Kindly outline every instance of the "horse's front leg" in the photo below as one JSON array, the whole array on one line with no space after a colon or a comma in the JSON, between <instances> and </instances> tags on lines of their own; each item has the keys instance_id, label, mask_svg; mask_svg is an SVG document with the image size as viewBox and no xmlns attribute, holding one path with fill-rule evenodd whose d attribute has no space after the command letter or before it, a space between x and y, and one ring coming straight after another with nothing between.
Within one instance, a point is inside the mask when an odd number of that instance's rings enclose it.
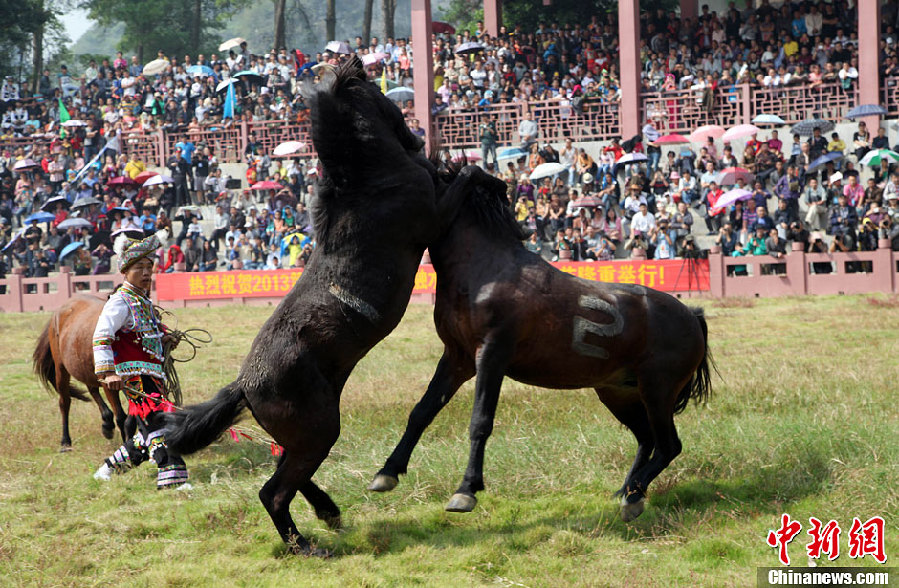
<instances>
[{"instance_id":1,"label":"horse's front leg","mask_svg":"<svg viewBox=\"0 0 899 588\"><path fill-rule=\"evenodd\" d=\"M471 512L476 505L477 501L474 493L484 489L483 474L483 463L486 442L492 432L501 385L512 349L512 344L498 340L490 340L479 349L477 361L477 375L474 404L470 426L470 453L468 465L462 483L444 509L451 512Z\"/></svg>"},{"instance_id":2,"label":"horse's front leg","mask_svg":"<svg viewBox=\"0 0 899 588\"><path fill-rule=\"evenodd\" d=\"M474 375L474 367L468 359L452 353L446 348L426 392L410 413L407 426L399 443L369 486L369 490L381 492L389 491L397 486L399 474L406 473L411 454L425 430L436 416L454 395L460 386Z\"/></svg>"}]
</instances>

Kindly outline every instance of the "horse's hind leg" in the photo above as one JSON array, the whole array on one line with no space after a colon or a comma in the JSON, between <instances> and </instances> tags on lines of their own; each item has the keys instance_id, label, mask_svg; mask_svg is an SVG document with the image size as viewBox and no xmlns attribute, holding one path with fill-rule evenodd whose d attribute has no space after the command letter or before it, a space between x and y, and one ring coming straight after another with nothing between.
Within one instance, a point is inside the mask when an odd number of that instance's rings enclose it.
<instances>
[{"instance_id":1,"label":"horse's hind leg","mask_svg":"<svg viewBox=\"0 0 899 588\"><path fill-rule=\"evenodd\" d=\"M72 450L72 443L69 428L69 415L71 403L70 384L70 376L61 365L57 363L55 377L57 391L59 396L58 403L62 419L62 436L60 446L60 452L67 452Z\"/></svg>"},{"instance_id":2,"label":"horse's hind leg","mask_svg":"<svg viewBox=\"0 0 899 588\"><path fill-rule=\"evenodd\" d=\"M112 412L103 400L99 392L99 388L95 387L89 387L88 389L91 396L99 408L102 421L101 429L103 436L107 439L112 439L115 429L115 425Z\"/></svg>"},{"instance_id":3,"label":"horse's hind leg","mask_svg":"<svg viewBox=\"0 0 899 588\"><path fill-rule=\"evenodd\" d=\"M134 436L136 428L136 421L132 422L130 433L126 425L127 417L122 407L118 391L113 391L103 386L105 395L114 414L115 422L122 436L123 443L125 443Z\"/></svg>"},{"instance_id":4,"label":"horse's hind leg","mask_svg":"<svg viewBox=\"0 0 899 588\"><path fill-rule=\"evenodd\" d=\"M654 439L645 408L638 398L637 389L632 390L632 398L628 399L622 398L620 390L597 388L596 391L600 399L618 420L632 432L637 440L638 446L634 461L626 477L623 485L616 495L625 496L629 495L633 474L648 462L652 453L654 445Z\"/></svg>"},{"instance_id":5,"label":"horse's hind leg","mask_svg":"<svg viewBox=\"0 0 899 588\"><path fill-rule=\"evenodd\" d=\"M462 384L474 375L474 367L464 361L454 361L446 350L440 360L426 392L410 413L407 426L399 443L395 448L383 467L377 474L369 486L369 490L381 492L392 490L398 483L398 476L406 472L412 452L426 429L441 410L451 399Z\"/></svg>"}]
</instances>

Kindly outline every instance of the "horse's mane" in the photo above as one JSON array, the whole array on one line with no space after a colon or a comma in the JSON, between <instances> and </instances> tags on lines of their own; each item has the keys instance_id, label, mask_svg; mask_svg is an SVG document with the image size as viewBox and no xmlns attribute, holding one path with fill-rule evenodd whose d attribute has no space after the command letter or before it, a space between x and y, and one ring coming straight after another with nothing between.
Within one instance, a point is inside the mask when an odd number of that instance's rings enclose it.
<instances>
[{"instance_id":1,"label":"horse's mane","mask_svg":"<svg viewBox=\"0 0 899 588\"><path fill-rule=\"evenodd\" d=\"M471 216L479 227L488 234L511 237L520 242L527 239L527 234L515 218L513 210L507 198L507 189L504 182L491 177L491 182L482 182L475 184L473 188L469 189L455 217L448 222L450 227L459 220L461 216L467 214ZM448 163L435 159L436 149L431 153L431 160L437 168L438 174L442 179L450 184L450 189L454 188L453 184L460 174L464 166L452 162ZM486 176L486 173L478 169L477 172Z\"/></svg>"}]
</instances>

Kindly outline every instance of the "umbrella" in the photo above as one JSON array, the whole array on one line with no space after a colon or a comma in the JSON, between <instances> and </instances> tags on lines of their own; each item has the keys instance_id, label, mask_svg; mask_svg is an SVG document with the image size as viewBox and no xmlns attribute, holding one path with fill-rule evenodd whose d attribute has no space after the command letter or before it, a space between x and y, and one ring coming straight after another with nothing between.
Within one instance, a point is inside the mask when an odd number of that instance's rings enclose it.
<instances>
[{"instance_id":1,"label":"umbrella","mask_svg":"<svg viewBox=\"0 0 899 588\"><path fill-rule=\"evenodd\" d=\"M825 166L829 162L833 162L843 158L845 156L840 152L830 152L817 158L810 163L806 171L811 172L819 168Z\"/></svg>"},{"instance_id":2,"label":"umbrella","mask_svg":"<svg viewBox=\"0 0 899 588\"><path fill-rule=\"evenodd\" d=\"M648 160L648 158L645 154L637 152L631 152L633 153L628 153L621 157L616 163L622 165L637 163Z\"/></svg>"},{"instance_id":3,"label":"umbrella","mask_svg":"<svg viewBox=\"0 0 899 588\"><path fill-rule=\"evenodd\" d=\"M41 223L46 222L50 222L55 219L55 215L51 213L47 212L41 211L28 216L25 220L26 223L37 222Z\"/></svg>"},{"instance_id":4,"label":"umbrella","mask_svg":"<svg viewBox=\"0 0 899 588\"><path fill-rule=\"evenodd\" d=\"M86 219L82 218L68 218L57 225L57 228L65 230L71 228L79 229L82 228L93 228L93 224Z\"/></svg>"},{"instance_id":5,"label":"umbrella","mask_svg":"<svg viewBox=\"0 0 899 588\"><path fill-rule=\"evenodd\" d=\"M71 205L64 196L58 196L48 200L41 206L41 210L49 212L53 209L55 209L56 204L61 203L67 208Z\"/></svg>"},{"instance_id":6,"label":"umbrella","mask_svg":"<svg viewBox=\"0 0 899 588\"><path fill-rule=\"evenodd\" d=\"M242 44L246 42L245 38L236 37L223 42L219 46L217 51L227 51Z\"/></svg>"},{"instance_id":7,"label":"umbrella","mask_svg":"<svg viewBox=\"0 0 899 588\"><path fill-rule=\"evenodd\" d=\"M506 148L500 151L497 158L498 160L511 159L518 159L527 156L527 151L521 148L517 147L509 147L511 148Z\"/></svg>"},{"instance_id":8,"label":"umbrella","mask_svg":"<svg viewBox=\"0 0 899 588\"><path fill-rule=\"evenodd\" d=\"M60 261L73 252L85 246L82 241L75 241L65 246L60 253L58 257Z\"/></svg>"},{"instance_id":9,"label":"umbrella","mask_svg":"<svg viewBox=\"0 0 899 588\"><path fill-rule=\"evenodd\" d=\"M119 207L114 207L108 210L107 214L115 211L122 212L126 212L135 213L136 211L130 208L122 206L117 206Z\"/></svg>"},{"instance_id":10,"label":"umbrella","mask_svg":"<svg viewBox=\"0 0 899 588\"><path fill-rule=\"evenodd\" d=\"M451 25L447 23L439 21L432 21L431 26L433 33L438 34L455 34L455 28Z\"/></svg>"},{"instance_id":11,"label":"umbrella","mask_svg":"<svg viewBox=\"0 0 899 588\"><path fill-rule=\"evenodd\" d=\"M727 130L721 137L722 141L727 142L757 134L761 129L754 125L748 124L740 124L742 125L737 125Z\"/></svg>"},{"instance_id":12,"label":"umbrella","mask_svg":"<svg viewBox=\"0 0 899 588\"><path fill-rule=\"evenodd\" d=\"M308 69L310 69L319 64L318 63L317 61L309 61L303 65L298 69L298 73L302 72Z\"/></svg>"},{"instance_id":13,"label":"umbrella","mask_svg":"<svg viewBox=\"0 0 899 588\"><path fill-rule=\"evenodd\" d=\"M173 184L174 180L170 177L161 174L157 174L146 181L143 185L147 187L166 184Z\"/></svg>"},{"instance_id":14,"label":"umbrella","mask_svg":"<svg viewBox=\"0 0 899 588\"><path fill-rule=\"evenodd\" d=\"M468 163L476 162L481 160L481 156L477 153L473 151L469 151L467 152L461 153L453 157L452 161L457 163L462 162L464 158Z\"/></svg>"},{"instance_id":15,"label":"umbrella","mask_svg":"<svg viewBox=\"0 0 899 588\"><path fill-rule=\"evenodd\" d=\"M66 127L79 127L86 126L87 123L81 120L71 119L62 123L61 122L61 126Z\"/></svg>"},{"instance_id":16,"label":"umbrella","mask_svg":"<svg viewBox=\"0 0 899 588\"><path fill-rule=\"evenodd\" d=\"M186 71L189 75L194 76L211 76L216 75L214 71L211 67L204 65L193 65L188 67Z\"/></svg>"},{"instance_id":17,"label":"umbrella","mask_svg":"<svg viewBox=\"0 0 899 588\"><path fill-rule=\"evenodd\" d=\"M130 237L137 238L141 238L145 235L142 229L133 226L119 229L110 234L110 239L115 241L116 237L121 234L125 234Z\"/></svg>"},{"instance_id":18,"label":"umbrella","mask_svg":"<svg viewBox=\"0 0 899 588\"><path fill-rule=\"evenodd\" d=\"M556 162L552 162L550 163L544 163L537 166L531 173L529 177L530 180L535 180L553 176L566 170L566 166Z\"/></svg>"},{"instance_id":19,"label":"umbrella","mask_svg":"<svg viewBox=\"0 0 899 588\"><path fill-rule=\"evenodd\" d=\"M815 118L801 121L792 127L791 132L800 136L812 136L815 129L820 129L822 133L833 130L835 126L833 122L823 119Z\"/></svg>"},{"instance_id":20,"label":"umbrella","mask_svg":"<svg viewBox=\"0 0 899 588\"><path fill-rule=\"evenodd\" d=\"M305 143L298 141L288 141L277 145L273 151L273 154L277 156L284 156L294 154L305 149Z\"/></svg>"},{"instance_id":21,"label":"umbrella","mask_svg":"<svg viewBox=\"0 0 899 588\"><path fill-rule=\"evenodd\" d=\"M29 158L26 158L16 162L13 168L14 171L25 171L36 168L40 167L40 164Z\"/></svg>"},{"instance_id":22,"label":"umbrella","mask_svg":"<svg viewBox=\"0 0 899 588\"><path fill-rule=\"evenodd\" d=\"M771 114L761 114L752 119L752 123L757 125L762 124L783 125L787 122L777 115Z\"/></svg>"},{"instance_id":23,"label":"umbrella","mask_svg":"<svg viewBox=\"0 0 899 588\"><path fill-rule=\"evenodd\" d=\"M753 175L748 169L737 167L729 167L721 170L718 175L718 183L721 185L735 185L738 179L742 179L748 183L753 179Z\"/></svg>"},{"instance_id":24,"label":"umbrella","mask_svg":"<svg viewBox=\"0 0 899 588\"><path fill-rule=\"evenodd\" d=\"M870 116L882 116L888 113L887 109L879 105L873 104L866 104L864 105L860 105L853 108L845 115L845 118L850 119L860 118Z\"/></svg>"},{"instance_id":25,"label":"umbrella","mask_svg":"<svg viewBox=\"0 0 899 588\"><path fill-rule=\"evenodd\" d=\"M886 159L894 163L899 162L899 153L888 149L877 149L868 151L864 157L859 161L859 165L877 166L881 165L882 160Z\"/></svg>"},{"instance_id":26,"label":"umbrella","mask_svg":"<svg viewBox=\"0 0 899 588\"><path fill-rule=\"evenodd\" d=\"M394 101L399 102L403 102L414 99L414 92L412 89L402 86L388 91L386 94L387 97Z\"/></svg>"},{"instance_id":27,"label":"umbrella","mask_svg":"<svg viewBox=\"0 0 899 588\"><path fill-rule=\"evenodd\" d=\"M22 228L22 229L18 230L8 243L3 247L2 251L5 251L9 249L23 236L26 229Z\"/></svg>"},{"instance_id":28,"label":"umbrella","mask_svg":"<svg viewBox=\"0 0 899 588\"><path fill-rule=\"evenodd\" d=\"M113 186L120 185L136 185L137 183L132 179L128 176L117 176L108 181L107 185Z\"/></svg>"},{"instance_id":29,"label":"umbrella","mask_svg":"<svg viewBox=\"0 0 899 588\"><path fill-rule=\"evenodd\" d=\"M347 43L342 41L329 41L325 47L325 51L340 54L352 54L353 52Z\"/></svg>"},{"instance_id":30,"label":"umbrella","mask_svg":"<svg viewBox=\"0 0 899 588\"><path fill-rule=\"evenodd\" d=\"M87 197L76 200L72 206L73 209L83 208L93 204L101 204L101 201L99 199L92 197Z\"/></svg>"},{"instance_id":31,"label":"umbrella","mask_svg":"<svg viewBox=\"0 0 899 588\"><path fill-rule=\"evenodd\" d=\"M464 55L468 54L477 53L483 51L485 47L483 44L475 42L467 42L459 45L455 50L456 54Z\"/></svg>"},{"instance_id":32,"label":"umbrella","mask_svg":"<svg viewBox=\"0 0 899 588\"><path fill-rule=\"evenodd\" d=\"M257 83L261 83L264 79L262 75L254 71L250 70L244 70L233 75L232 77L237 78L243 78L249 82L249 78L253 78L253 81Z\"/></svg>"},{"instance_id":33,"label":"umbrella","mask_svg":"<svg viewBox=\"0 0 899 588\"><path fill-rule=\"evenodd\" d=\"M163 58L161 58L152 61L146 64L143 69L143 75L147 76L152 75L157 75L163 73L167 69L170 64L168 60Z\"/></svg>"},{"instance_id":34,"label":"umbrella","mask_svg":"<svg viewBox=\"0 0 899 588\"><path fill-rule=\"evenodd\" d=\"M751 191L739 188L736 188L724 193L718 200L712 210L719 210L731 205L738 201L742 201L747 200L753 196Z\"/></svg>"},{"instance_id":35,"label":"umbrella","mask_svg":"<svg viewBox=\"0 0 899 588\"><path fill-rule=\"evenodd\" d=\"M601 198L594 196L585 196L581 198L574 201L573 203L573 207L594 208L602 205Z\"/></svg>"},{"instance_id":36,"label":"umbrella","mask_svg":"<svg viewBox=\"0 0 899 588\"><path fill-rule=\"evenodd\" d=\"M361 57L362 65L371 65L376 63L388 57L388 54L381 52L367 54Z\"/></svg>"},{"instance_id":37,"label":"umbrella","mask_svg":"<svg viewBox=\"0 0 899 588\"><path fill-rule=\"evenodd\" d=\"M653 143L657 145L662 144L678 144L691 143L689 138L679 134L670 134L668 135L662 136L655 140Z\"/></svg>"},{"instance_id":38,"label":"umbrella","mask_svg":"<svg viewBox=\"0 0 899 588\"><path fill-rule=\"evenodd\" d=\"M191 205L187 205L179 208L175 216L182 216L186 213L192 214L200 220L202 219L202 211L199 206Z\"/></svg>"},{"instance_id":39,"label":"umbrella","mask_svg":"<svg viewBox=\"0 0 899 588\"><path fill-rule=\"evenodd\" d=\"M216 89L217 93L224 91L229 85L239 81L232 77L222 81L217 84Z\"/></svg>"},{"instance_id":40,"label":"umbrella","mask_svg":"<svg viewBox=\"0 0 899 588\"><path fill-rule=\"evenodd\" d=\"M726 130L722 127L717 125L704 125L694 130L690 135L691 142L696 143L704 142L709 137L717 138L723 136Z\"/></svg>"},{"instance_id":41,"label":"umbrella","mask_svg":"<svg viewBox=\"0 0 899 588\"><path fill-rule=\"evenodd\" d=\"M256 190L281 190L284 186L277 182L267 180L265 181L257 182L251 186L251 189Z\"/></svg>"},{"instance_id":42,"label":"umbrella","mask_svg":"<svg viewBox=\"0 0 899 588\"><path fill-rule=\"evenodd\" d=\"M135 182L142 185L149 179L154 176L159 175L157 172L148 170L140 173L133 178Z\"/></svg>"}]
</instances>

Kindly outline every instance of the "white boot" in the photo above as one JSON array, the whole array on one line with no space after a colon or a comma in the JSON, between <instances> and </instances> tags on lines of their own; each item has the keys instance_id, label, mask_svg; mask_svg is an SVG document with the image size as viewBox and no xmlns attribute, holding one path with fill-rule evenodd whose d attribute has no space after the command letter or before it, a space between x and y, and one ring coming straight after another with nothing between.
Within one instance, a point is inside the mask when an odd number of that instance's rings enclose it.
<instances>
[{"instance_id":1,"label":"white boot","mask_svg":"<svg viewBox=\"0 0 899 588\"><path fill-rule=\"evenodd\" d=\"M94 479L102 481L109 481L111 478L114 471L109 465L104 462L93 475Z\"/></svg>"}]
</instances>

